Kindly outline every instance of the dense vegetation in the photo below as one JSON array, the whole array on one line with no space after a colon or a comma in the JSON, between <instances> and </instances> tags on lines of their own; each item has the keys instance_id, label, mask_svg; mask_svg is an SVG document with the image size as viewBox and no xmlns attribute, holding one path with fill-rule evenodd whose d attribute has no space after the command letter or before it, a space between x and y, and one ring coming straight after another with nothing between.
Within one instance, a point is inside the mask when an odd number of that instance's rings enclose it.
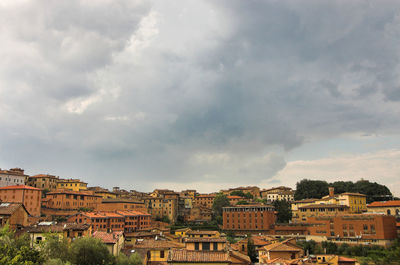
<instances>
[{"instance_id":1,"label":"dense vegetation","mask_svg":"<svg viewBox=\"0 0 400 265\"><path fill-rule=\"evenodd\" d=\"M372 264L379 265L389 264L387 265L396 265L400 264L400 242L396 241L390 248L384 248L379 246L357 245L352 246L345 244L338 245L332 242L323 242L319 244L312 240L308 241L299 242L298 245L304 249L306 255L309 254L324 254L322 253L357 257L360 261L362 265Z\"/></svg>"},{"instance_id":2,"label":"dense vegetation","mask_svg":"<svg viewBox=\"0 0 400 265\"><path fill-rule=\"evenodd\" d=\"M141 259L136 253L128 257L121 253L118 257L111 256L105 245L99 240L91 237L79 238L70 243L66 240L55 235L48 234L45 241L36 248L30 248L30 240L27 235L18 237L6 226L0 229L0 265L88 265L142 265Z\"/></svg>"},{"instance_id":3,"label":"dense vegetation","mask_svg":"<svg viewBox=\"0 0 400 265\"><path fill-rule=\"evenodd\" d=\"M289 223L292 217L291 203L289 201L283 200L275 200L273 204L277 213L277 222L280 223Z\"/></svg>"},{"instance_id":4,"label":"dense vegetation","mask_svg":"<svg viewBox=\"0 0 400 265\"><path fill-rule=\"evenodd\" d=\"M329 194L328 187L335 187L335 193L338 194L346 192L355 192L367 195L367 203L378 201L389 200L393 198L392 194L388 188L384 185L379 184L375 182L370 182L367 180L360 180L356 182L346 181L338 181L331 183L325 181L317 180L312 180L304 179L296 184L295 200L300 200L310 198L321 198Z\"/></svg>"},{"instance_id":5,"label":"dense vegetation","mask_svg":"<svg viewBox=\"0 0 400 265\"><path fill-rule=\"evenodd\" d=\"M218 224L222 224L222 208L225 207L230 206L230 204L229 200L226 195L225 195L222 193L218 193L214 199L212 207L213 215L213 220L217 221Z\"/></svg>"},{"instance_id":6,"label":"dense vegetation","mask_svg":"<svg viewBox=\"0 0 400 265\"><path fill-rule=\"evenodd\" d=\"M249 200L253 199L253 195L249 192L245 193L242 191L234 191L229 194L232 196L239 196Z\"/></svg>"}]
</instances>

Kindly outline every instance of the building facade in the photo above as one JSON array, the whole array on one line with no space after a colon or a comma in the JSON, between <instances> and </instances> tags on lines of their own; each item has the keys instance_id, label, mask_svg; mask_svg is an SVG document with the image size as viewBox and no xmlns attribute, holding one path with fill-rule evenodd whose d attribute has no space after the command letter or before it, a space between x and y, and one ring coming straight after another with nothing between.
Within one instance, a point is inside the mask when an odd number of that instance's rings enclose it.
<instances>
[{"instance_id":1,"label":"building facade","mask_svg":"<svg viewBox=\"0 0 400 265\"><path fill-rule=\"evenodd\" d=\"M78 191L83 191L87 190L87 183L79 180L80 179L59 179L57 182L57 189L68 190L75 191L80 192Z\"/></svg>"},{"instance_id":2,"label":"building facade","mask_svg":"<svg viewBox=\"0 0 400 265\"><path fill-rule=\"evenodd\" d=\"M20 168L12 168L8 170L4 170L0 169L0 187L10 186L21 185L25 185L26 181L26 179L28 176L24 174L24 170Z\"/></svg>"},{"instance_id":3,"label":"building facade","mask_svg":"<svg viewBox=\"0 0 400 265\"><path fill-rule=\"evenodd\" d=\"M53 175L43 174L38 174L40 175L29 176L27 181L27 185L30 186L38 188L44 190L51 191L55 191L57 188L57 182L59 179L60 178Z\"/></svg>"},{"instance_id":4,"label":"building facade","mask_svg":"<svg viewBox=\"0 0 400 265\"><path fill-rule=\"evenodd\" d=\"M241 206L225 207L223 209L223 230L234 231L263 231L272 229L276 221L276 215L275 217L274 207L269 205L239 205Z\"/></svg>"},{"instance_id":5,"label":"building facade","mask_svg":"<svg viewBox=\"0 0 400 265\"><path fill-rule=\"evenodd\" d=\"M393 200L391 201L378 202L374 202L368 205L367 207L367 211L370 213L381 213L398 217L400 217L400 200Z\"/></svg>"},{"instance_id":6,"label":"building facade","mask_svg":"<svg viewBox=\"0 0 400 265\"><path fill-rule=\"evenodd\" d=\"M32 187L23 185L17 185L15 186L8 186L0 188L0 198L3 202L7 202L22 203L31 216L36 217L41 217L41 190L37 188Z\"/></svg>"}]
</instances>

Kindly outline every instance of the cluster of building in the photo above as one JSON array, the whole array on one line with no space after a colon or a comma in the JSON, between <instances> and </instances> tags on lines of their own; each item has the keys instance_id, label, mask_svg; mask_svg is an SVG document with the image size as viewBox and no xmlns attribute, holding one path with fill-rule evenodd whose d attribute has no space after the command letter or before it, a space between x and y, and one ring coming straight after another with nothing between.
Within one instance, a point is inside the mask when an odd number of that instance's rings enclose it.
<instances>
[{"instance_id":1,"label":"cluster of building","mask_svg":"<svg viewBox=\"0 0 400 265\"><path fill-rule=\"evenodd\" d=\"M335 194L334 189L330 187L327 197L294 201L294 190L284 186L264 189L254 186L232 188L209 194L201 194L194 190L175 191L166 189L157 189L149 193L132 190L128 191L115 187L111 190L100 187L88 187L88 183L78 179L64 179L54 175L44 174L29 176L25 174L23 169L14 168L9 170L0 170L0 226L7 224L18 231L31 235L33 245L45 239L48 232L57 233L71 240L76 237L91 236L100 238L108 247L111 253L117 255L122 252L141 254L145 264L202 263L251 264L247 252L247 235L251 235L258 252L258 260L263 264L347 264L344 258L334 256L306 257L295 241L300 240L330 241L336 243L390 245L399 235L400 201L376 202L367 205L365 195L357 193L349 193ZM175 230L173 234L167 226L178 222L193 224L206 223L212 220L214 200L218 193L225 193L230 205L222 209L222 218L221 233L217 231L192 231L187 228ZM272 203L277 200L285 200L291 203L292 219L289 223L277 223L277 213ZM233 233L241 239L236 244L228 244L225 233ZM331 259L337 263L321 263Z\"/></svg>"}]
</instances>

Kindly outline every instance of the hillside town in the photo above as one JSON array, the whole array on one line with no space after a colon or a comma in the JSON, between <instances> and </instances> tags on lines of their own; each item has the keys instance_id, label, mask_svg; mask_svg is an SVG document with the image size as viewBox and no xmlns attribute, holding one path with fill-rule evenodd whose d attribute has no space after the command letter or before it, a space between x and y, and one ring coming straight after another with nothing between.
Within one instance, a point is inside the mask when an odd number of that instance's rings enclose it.
<instances>
[{"instance_id":1,"label":"hillside town","mask_svg":"<svg viewBox=\"0 0 400 265\"><path fill-rule=\"evenodd\" d=\"M389 200L371 201L366 194L355 192L346 192L336 193L334 187L329 187L324 197L295 200L296 191L289 187L266 187L248 186L224 189L207 194L202 194L195 190L176 191L167 189L156 189L151 192L143 192L115 187L111 190L88 183L82 179L66 178L48 174L28 175L20 168L12 168L8 170L0 170L0 226L14 232L16 237L24 235L29 237L30 247L34 249L45 243L49 235L56 235L71 243L80 238L96 238L106 246L110 255L117 257L121 255L139 255L142 265L209 264L234 265L259 264L271 265L286 264L361 264L359 259L353 253L344 251L338 255L340 248L374 248L382 250L389 249L398 243L400 232L400 200Z\"/></svg>"}]
</instances>

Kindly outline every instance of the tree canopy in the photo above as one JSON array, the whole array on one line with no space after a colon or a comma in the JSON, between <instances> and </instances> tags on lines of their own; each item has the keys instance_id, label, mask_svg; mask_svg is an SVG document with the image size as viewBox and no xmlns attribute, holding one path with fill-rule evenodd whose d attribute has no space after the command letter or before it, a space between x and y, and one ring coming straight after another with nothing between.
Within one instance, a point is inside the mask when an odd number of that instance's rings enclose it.
<instances>
[{"instance_id":1,"label":"tree canopy","mask_svg":"<svg viewBox=\"0 0 400 265\"><path fill-rule=\"evenodd\" d=\"M221 216L222 216L222 208L225 207L230 206L230 204L229 200L226 195L222 193L218 193L214 199L212 207L214 217Z\"/></svg>"},{"instance_id":2,"label":"tree canopy","mask_svg":"<svg viewBox=\"0 0 400 265\"><path fill-rule=\"evenodd\" d=\"M355 192L367 195L367 203L375 201L389 200L393 198L392 194L388 188L384 185L379 184L375 182L371 182L367 180L360 180L356 182L346 181L338 181L331 183L325 181L304 179L296 184L296 191L294 196L296 200L300 200L310 198L321 198L329 194L328 187L335 187L335 193L338 194L346 192Z\"/></svg>"},{"instance_id":3,"label":"tree canopy","mask_svg":"<svg viewBox=\"0 0 400 265\"><path fill-rule=\"evenodd\" d=\"M277 213L277 222L280 223L288 223L291 219L292 217L291 204L289 201L283 200L275 200L274 203L275 210Z\"/></svg>"}]
</instances>

